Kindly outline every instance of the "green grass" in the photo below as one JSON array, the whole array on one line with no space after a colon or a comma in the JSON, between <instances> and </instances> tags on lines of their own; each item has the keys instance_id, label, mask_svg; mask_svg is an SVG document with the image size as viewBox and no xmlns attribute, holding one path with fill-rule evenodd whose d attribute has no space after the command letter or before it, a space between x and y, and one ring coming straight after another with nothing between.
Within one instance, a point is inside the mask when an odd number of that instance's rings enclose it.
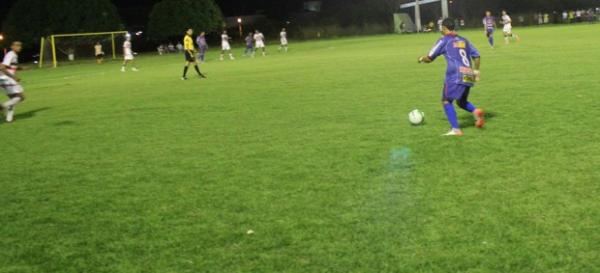
<instances>
[{"instance_id":1,"label":"green grass","mask_svg":"<svg viewBox=\"0 0 600 273\"><path fill-rule=\"evenodd\" d=\"M142 72L119 73L119 63L76 65L21 73L29 99L19 106L15 124L0 124L3 165L0 177L0 272L233 272L428 272L585 273L600 272L600 212L598 201L600 174L600 75L599 25L519 29L523 42L490 50L481 31L464 32L481 49L483 81L474 89L471 100L491 113L486 130L473 129L471 116L460 112L465 138L442 138L448 126L441 108L440 98L445 62L441 59L431 65L417 65L416 58L429 50L439 35L379 36L293 44L289 54L277 53L272 45L269 57L218 62L216 52L203 67L210 80L179 80L183 56L142 56L137 60ZM415 107L427 112L427 125L414 128L407 123L407 113Z\"/></svg>"}]
</instances>

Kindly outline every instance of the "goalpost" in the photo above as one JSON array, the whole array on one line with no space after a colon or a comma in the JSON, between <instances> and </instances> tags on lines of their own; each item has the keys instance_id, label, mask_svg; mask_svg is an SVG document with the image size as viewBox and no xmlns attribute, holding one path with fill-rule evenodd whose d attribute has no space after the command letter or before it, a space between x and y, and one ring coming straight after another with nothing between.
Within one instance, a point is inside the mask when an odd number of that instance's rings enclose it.
<instances>
[{"instance_id":1,"label":"goalpost","mask_svg":"<svg viewBox=\"0 0 600 273\"><path fill-rule=\"evenodd\" d=\"M58 50L68 55L72 54L74 55L77 48L84 46L86 51L93 52L94 40L99 41L106 41L110 43L111 53L113 59L116 59L116 39L123 36L129 32L126 31L114 31L110 32L83 33L65 34L56 34L41 38L40 44L39 63L39 67L42 68L44 64L44 59L48 57L51 61L54 68L58 67L58 57L57 50ZM59 41L64 41L64 43L68 44L68 50L64 51L59 46Z\"/></svg>"}]
</instances>

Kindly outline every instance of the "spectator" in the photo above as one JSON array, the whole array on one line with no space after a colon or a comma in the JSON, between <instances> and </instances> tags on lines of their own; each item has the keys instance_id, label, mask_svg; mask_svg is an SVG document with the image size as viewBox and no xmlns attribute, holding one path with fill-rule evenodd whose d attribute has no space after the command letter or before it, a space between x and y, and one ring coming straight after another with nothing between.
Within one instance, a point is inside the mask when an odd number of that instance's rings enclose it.
<instances>
[{"instance_id":1,"label":"spectator","mask_svg":"<svg viewBox=\"0 0 600 273\"><path fill-rule=\"evenodd\" d=\"M570 12L569 10L569 18L568 16L569 23L573 23L575 18L575 12L571 10Z\"/></svg>"},{"instance_id":2,"label":"spectator","mask_svg":"<svg viewBox=\"0 0 600 273\"><path fill-rule=\"evenodd\" d=\"M519 20L520 25L523 25L525 21L525 19L523 15L519 15L518 18L518 22Z\"/></svg>"},{"instance_id":3,"label":"spectator","mask_svg":"<svg viewBox=\"0 0 600 273\"><path fill-rule=\"evenodd\" d=\"M568 23L568 13L567 11L563 11L562 16L562 22L564 23Z\"/></svg>"},{"instance_id":4,"label":"spectator","mask_svg":"<svg viewBox=\"0 0 600 273\"><path fill-rule=\"evenodd\" d=\"M549 14L547 13L546 12L543 16L543 23L545 24L549 24Z\"/></svg>"},{"instance_id":5,"label":"spectator","mask_svg":"<svg viewBox=\"0 0 600 273\"><path fill-rule=\"evenodd\" d=\"M178 42L176 48L177 46L177 51L179 52L183 52L183 50L184 48L182 43L180 42Z\"/></svg>"},{"instance_id":6,"label":"spectator","mask_svg":"<svg viewBox=\"0 0 600 273\"><path fill-rule=\"evenodd\" d=\"M540 14L539 12L537 16L538 20L538 24L541 25L544 23L544 17L542 13L540 11Z\"/></svg>"},{"instance_id":7,"label":"spectator","mask_svg":"<svg viewBox=\"0 0 600 273\"><path fill-rule=\"evenodd\" d=\"M164 53L164 47L162 44L158 46L157 49L159 55L163 55Z\"/></svg>"},{"instance_id":8,"label":"spectator","mask_svg":"<svg viewBox=\"0 0 600 273\"><path fill-rule=\"evenodd\" d=\"M577 10L575 13L576 18L576 22L581 22L582 20L582 12L581 10Z\"/></svg>"},{"instance_id":9,"label":"spectator","mask_svg":"<svg viewBox=\"0 0 600 273\"><path fill-rule=\"evenodd\" d=\"M170 53L174 53L175 51L175 45L174 47L173 43L170 42L168 45L168 52Z\"/></svg>"}]
</instances>

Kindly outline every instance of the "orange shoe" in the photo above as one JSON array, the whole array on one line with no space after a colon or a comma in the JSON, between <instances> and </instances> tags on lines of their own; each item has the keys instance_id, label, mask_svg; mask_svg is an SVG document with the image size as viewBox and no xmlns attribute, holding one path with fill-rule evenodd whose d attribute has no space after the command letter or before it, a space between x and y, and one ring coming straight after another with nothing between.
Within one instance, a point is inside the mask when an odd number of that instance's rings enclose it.
<instances>
[{"instance_id":1,"label":"orange shoe","mask_svg":"<svg viewBox=\"0 0 600 273\"><path fill-rule=\"evenodd\" d=\"M481 109L476 109L473 113L476 120L475 125L478 128L483 128L485 124L485 114L483 110Z\"/></svg>"}]
</instances>

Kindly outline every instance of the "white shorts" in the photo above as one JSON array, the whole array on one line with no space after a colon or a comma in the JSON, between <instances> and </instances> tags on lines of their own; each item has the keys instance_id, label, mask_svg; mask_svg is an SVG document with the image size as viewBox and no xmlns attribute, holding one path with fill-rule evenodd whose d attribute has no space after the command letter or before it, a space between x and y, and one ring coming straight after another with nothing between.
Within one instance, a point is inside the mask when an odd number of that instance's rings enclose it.
<instances>
[{"instance_id":1,"label":"white shorts","mask_svg":"<svg viewBox=\"0 0 600 273\"><path fill-rule=\"evenodd\" d=\"M230 51L231 49L230 43L226 42L222 42L222 50L225 51Z\"/></svg>"},{"instance_id":2,"label":"white shorts","mask_svg":"<svg viewBox=\"0 0 600 273\"><path fill-rule=\"evenodd\" d=\"M254 47L259 48L265 48L265 46L264 42L260 41L257 41L256 44L256 46Z\"/></svg>"},{"instance_id":3,"label":"white shorts","mask_svg":"<svg viewBox=\"0 0 600 273\"><path fill-rule=\"evenodd\" d=\"M512 25L510 24L505 24L503 30L504 33L508 33L508 34L512 33Z\"/></svg>"},{"instance_id":4,"label":"white shorts","mask_svg":"<svg viewBox=\"0 0 600 273\"><path fill-rule=\"evenodd\" d=\"M13 79L5 75L0 75L0 87L4 90L5 90L6 95L11 95L23 93L23 89L21 85Z\"/></svg>"},{"instance_id":5,"label":"white shorts","mask_svg":"<svg viewBox=\"0 0 600 273\"><path fill-rule=\"evenodd\" d=\"M282 38L281 41L281 45L287 46L288 44L288 40L284 38Z\"/></svg>"},{"instance_id":6,"label":"white shorts","mask_svg":"<svg viewBox=\"0 0 600 273\"><path fill-rule=\"evenodd\" d=\"M134 60L134 58L133 54L126 54L125 53L124 58L125 61L129 61Z\"/></svg>"}]
</instances>

